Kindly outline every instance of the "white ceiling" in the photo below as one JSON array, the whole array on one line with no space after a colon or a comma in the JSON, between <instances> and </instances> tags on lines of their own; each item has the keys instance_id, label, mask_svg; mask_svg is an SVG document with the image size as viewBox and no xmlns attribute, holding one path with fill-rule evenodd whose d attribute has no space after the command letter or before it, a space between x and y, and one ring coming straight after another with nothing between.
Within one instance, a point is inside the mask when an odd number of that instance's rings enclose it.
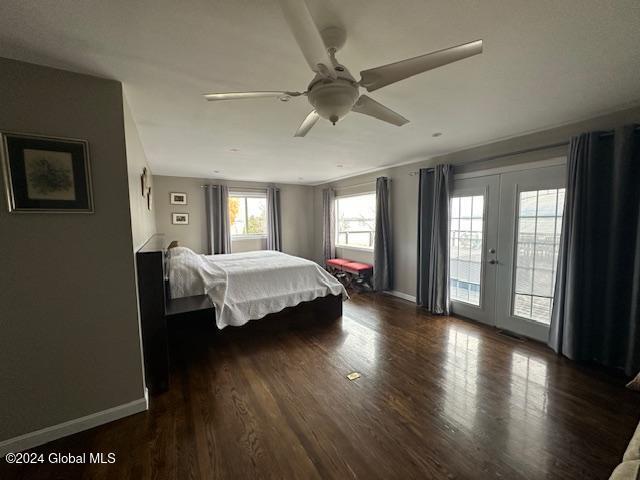
<instances>
[{"instance_id":1,"label":"white ceiling","mask_svg":"<svg viewBox=\"0 0 640 480\"><path fill-rule=\"evenodd\" d=\"M0 5L0 56L35 62L121 80L153 172L159 174L302 183L312 183L449 152L519 134L579 120L634 104L640 97L640 8L639 0L486 0L482 1L420 0L307 0L319 28L334 24L347 28L347 44L337 57L356 75L361 70L481 38L485 53L372 92L371 96L410 119L411 123L399 128L353 112L335 126L321 120L304 139L292 135L311 108L304 97L284 103L271 99L208 103L201 96L203 92L250 90L304 90L312 76L286 25L275 0L83 0L1 0ZM444 132L436 139L433 132Z\"/></svg>"}]
</instances>

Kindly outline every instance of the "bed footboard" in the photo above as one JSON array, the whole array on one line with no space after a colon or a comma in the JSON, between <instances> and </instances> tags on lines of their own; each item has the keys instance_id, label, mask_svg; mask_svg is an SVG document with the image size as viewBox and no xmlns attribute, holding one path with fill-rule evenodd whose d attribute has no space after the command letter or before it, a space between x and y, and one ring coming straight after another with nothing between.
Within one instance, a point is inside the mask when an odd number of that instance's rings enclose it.
<instances>
[{"instance_id":1,"label":"bed footboard","mask_svg":"<svg viewBox=\"0 0 640 480\"><path fill-rule=\"evenodd\" d=\"M343 310L343 303L341 295L331 295L331 294L324 297L320 297L310 302L309 303L317 320L333 321L342 316Z\"/></svg>"}]
</instances>

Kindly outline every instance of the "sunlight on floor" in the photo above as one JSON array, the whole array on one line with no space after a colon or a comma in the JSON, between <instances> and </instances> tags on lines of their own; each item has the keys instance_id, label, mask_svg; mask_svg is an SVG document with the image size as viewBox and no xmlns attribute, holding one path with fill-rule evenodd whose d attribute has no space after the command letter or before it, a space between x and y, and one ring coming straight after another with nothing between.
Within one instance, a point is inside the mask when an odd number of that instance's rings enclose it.
<instances>
[{"instance_id":1,"label":"sunlight on floor","mask_svg":"<svg viewBox=\"0 0 640 480\"><path fill-rule=\"evenodd\" d=\"M477 407L476 402L478 374L478 353L480 342L479 338L458 328L452 326L448 328L446 349L444 414L453 422L460 424L470 430L474 428Z\"/></svg>"}]
</instances>

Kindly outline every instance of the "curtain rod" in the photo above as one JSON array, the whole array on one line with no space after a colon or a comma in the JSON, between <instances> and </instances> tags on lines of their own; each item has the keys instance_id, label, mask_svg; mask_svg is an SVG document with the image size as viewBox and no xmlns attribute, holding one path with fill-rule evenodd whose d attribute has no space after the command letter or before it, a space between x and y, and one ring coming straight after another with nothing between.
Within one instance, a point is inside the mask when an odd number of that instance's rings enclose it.
<instances>
[{"instance_id":1,"label":"curtain rod","mask_svg":"<svg viewBox=\"0 0 640 480\"><path fill-rule=\"evenodd\" d=\"M266 186L261 188L262 187L247 187L228 185L229 190L238 191L259 191L263 192L270 187ZM220 185L211 184L209 185L202 185L199 187L204 188L205 188L210 186L214 188L216 188ZM278 186L276 189L279 190Z\"/></svg>"},{"instance_id":2,"label":"curtain rod","mask_svg":"<svg viewBox=\"0 0 640 480\"><path fill-rule=\"evenodd\" d=\"M569 142L565 141L566 142L561 142L542 146L527 148L529 149L523 149L506 153L489 156L473 160L473 161L456 164L453 164L454 167L458 166L458 167L470 165L477 163L479 163L517 155L555 148L558 148L564 146L568 146ZM408 173L408 175L413 176L417 175L419 173L419 169L418 171L413 171ZM427 170L433 170L434 167L427 167Z\"/></svg>"},{"instance_id":3,"label":"curtain rod","mask_svg":"<svg viewBox=\"0 0 640 480\"><path fill-rule=\"evenodd\" d=\"M603 132L601 135L601 137L605 137L614 135L615 131L616 130L610 130L612 131ZM640 131L640 125L636 125L634 129L634 131Z\"/></svg>"},{"instance_id":4,"label":"curtain rod","mask_svg":"<svg viewBox=\"0 0 640 480\"><path fill-rule=\"evenodd\" d=\"M567 146L569 145L570 141L564 141L551 144L514 151L485 157L473 160L473 161L457 164L453 164L454 167L460 167L498 159L506 157L518 155ZM601 133L601 137L605 137L614 135L615 129ZM409 172L408 175L413 176L417 175L420 170ZM640 131L640 125L636 125L634 129L636 131ZM427 167L427 169L432 169L435 167Z\"/></svg>"},{"instance_id":5,"label":"curtain rod","mask_svg":"<svg viewBox=\"0 0 640 480\"><path fill-rule=\"evenodd\" d=\"M569 141L564 141L551 144L523 149L506 153L498 154L477 159L472 161L459 164L453 166L464 166L498 159L506 157L520 155L545 150L567 146L569 145Z\"/></svg>"},{"instance_id":6,"label":"curtain rod","mask_svg":"<svg viewBox=\"0 0 640 480\"><path fill-rule=\"evenodd\" d=\"M369 181L351 185L345 186L336 186L332 187L334 190L339 189L343 189L354 188L367 185L374 184L376 183L377 179L374 179ZM391 183L392 179L388 177L387 178Z\"/></svg>"},{"instance_id":7,"label":"curtain rod","mask_svg":"<svg viewBox=\"0 0 640 480\"><path fill-rule=\"evenodd\" d=\"M373 181L369 181L351 185L345 186L338 186L334 187L334 189L338 189L353 188L357 187L362 186L368 185L376 183L376 180L371 180Z\"/></svg>"}]
</instances>

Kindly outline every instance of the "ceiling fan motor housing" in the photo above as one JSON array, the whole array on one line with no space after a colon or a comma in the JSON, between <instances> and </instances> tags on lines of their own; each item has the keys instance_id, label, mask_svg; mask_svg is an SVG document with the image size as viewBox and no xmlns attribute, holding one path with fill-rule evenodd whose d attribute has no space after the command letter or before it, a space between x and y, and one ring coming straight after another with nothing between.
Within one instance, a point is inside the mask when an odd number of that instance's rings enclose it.
<instances>
[{"instance_id":1,"label":"ceiling fan motor housing","mask_svg":"<svg viewBox=\"0 0 640 480\"><path fill-rule=\"evenodd\" d=\"M321 117L328 120L334 124L345 115L350 112L359 96L358 87L349 80L339 79L327 82L321 81L314 84L310 89L307 95L310 102Z\"/></svg>"}]
</instances>

